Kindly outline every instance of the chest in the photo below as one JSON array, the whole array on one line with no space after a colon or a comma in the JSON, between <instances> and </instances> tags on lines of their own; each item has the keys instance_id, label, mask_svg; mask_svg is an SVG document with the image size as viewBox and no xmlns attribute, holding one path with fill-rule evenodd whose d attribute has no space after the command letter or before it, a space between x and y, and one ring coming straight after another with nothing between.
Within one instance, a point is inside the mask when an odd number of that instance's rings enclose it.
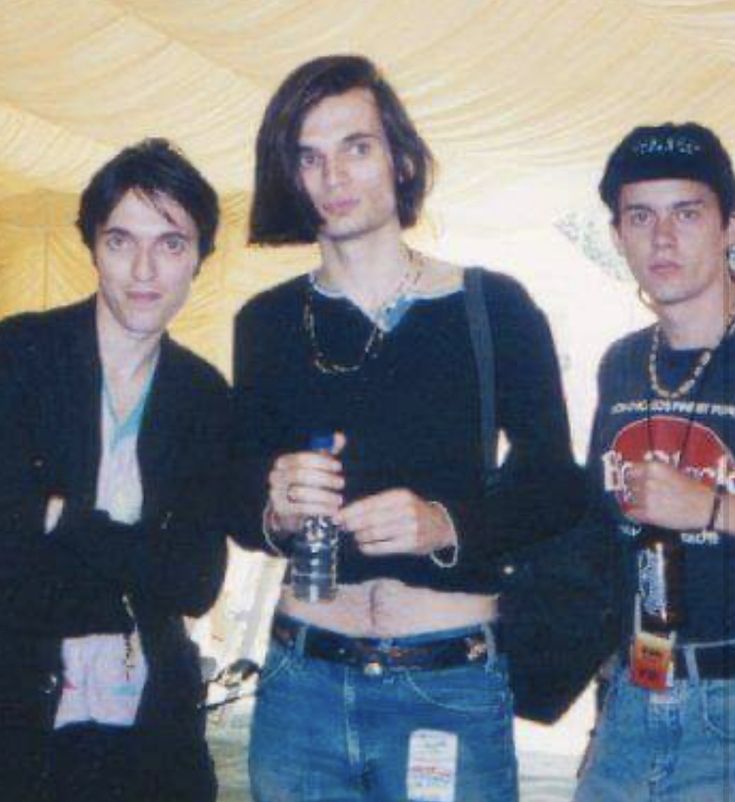
<instances>
[{"instance_id":1,"label":"chest","mask_svg":"<svg viewBox=\"0 0 735 802\"><path fill-rule=\"evenodd\" d=\"M109 452L111 444L118 445L109 417L106 437L102 378L98 365L91 359L87 362L73 359L62 353L51 365L46 365L40 380L37 376L33 392L26 394L24 403L28 446L25 457L33 467L39 492L76 500L85 505L94 506L98 491L100 469L103 465L106 439ZM139 475L145 505L157 504L166 494L166 488L176 486L177 473L191 469L192 461L187 462L187 453L197 445L196 426L189 409L191 405L182 401L182 394L169 392L157 375L151 382L138 414L133 439L126 438L127 464L135 465L135 474Z\"/></svg>"},{"instance_id":2,"label":"chest","mask_svg":"<svg viewBox=\"0 0 735 802\"><path fill-rule=\"evenodd\" d=\"M688 393L680 398L662 398L653 391L645 359L621 358L612 365L603 384L598 417L593 468L599 472L607 503L623 534L636 536L640 528L625 517L628 499L627 475L635 463L654 460L668 464L695 480L712 487L718 484L735 493L735 399L727 381L727 365L722 358L714 360L700 382ZM661 373L671 385L687 372L689 365L680 359L671 370ZM694 533L689 533L684 542L694 541Z\"/></svg>"},{"instance_id":3,"label":"chest","mask_svg":"<svg viewBox=\"0 0 735 802\"><path fill-rule=\"evenodd\" d=\"M356 371L324 373L316 364L314 343L301 327L294 328L287 352L273 346L274 362L267 393L275 421L284 428L286 439L295 444L310 431L322 429L344 431L353 446L376 457L400 450L404 459L431 453L447 453L475 442L479 431L477 379L465 315L461 298L439 304L417 304L406 313L396 328L384 335L379 347ZM317 317L320 350L334 362L353 365L371 332L368 322L348 310L337 310L330 315Z\"/></svg>"}]
</instances>

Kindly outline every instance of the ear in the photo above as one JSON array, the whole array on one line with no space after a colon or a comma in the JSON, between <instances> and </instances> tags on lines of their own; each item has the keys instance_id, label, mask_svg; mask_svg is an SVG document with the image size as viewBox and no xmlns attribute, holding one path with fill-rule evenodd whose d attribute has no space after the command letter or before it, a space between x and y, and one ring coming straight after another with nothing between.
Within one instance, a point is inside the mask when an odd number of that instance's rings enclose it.
<instances>
[{"instance_id":1,"label":"ear","mask_svg":"<svg viewBox=\"0 0 735 802\"><path fill-rule=\"evenodd\" d=\"M415 173L415 165L411 160L404 155L402 158L400 163L395 163L395 180L397 185L399 186L412 179Z\"/></svg>"},{"instance_id":2,"label":"ear","mask_svg":"<svg viewBox=\"0 0 735 802\"><path fill-rule=\"evenodd\" d=\"M726 233L727 239L728 250L735 248L735 211L730 216L726 229Z\"/></svg>"},{"instance_id":3,"label":"ear","mask_svg":"<svg viewBox=\"0 0 735 802\"><path fill-rule=\"evenodd\" d=\"M625 255L622 239L620 233L619 224L612 222L609 225L611 239L616 250L619 255L624 257Z\"/></svg>"}]
</instances>

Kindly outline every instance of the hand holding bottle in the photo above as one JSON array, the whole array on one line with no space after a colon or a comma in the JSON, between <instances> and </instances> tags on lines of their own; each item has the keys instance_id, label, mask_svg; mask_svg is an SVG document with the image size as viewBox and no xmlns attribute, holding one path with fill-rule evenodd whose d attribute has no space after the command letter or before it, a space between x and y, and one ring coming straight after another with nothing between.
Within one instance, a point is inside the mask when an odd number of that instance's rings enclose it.
<instances>
[{"instance_id":1,"label":"hand holding bottle","mask_svg":"<svg viewBox=\"0 0 735 802\"><path fill-rule=\"evenodd\" d=\"M337 571L340 531L329 514L305 515L301 528L293 537L293 548L289 569L289 579L296 599L310 603L327 602L333 600L337 594ZM329 454L335 446L335 435L329 434L312 434L309 445L311 450L318 454Z\"/></svg>"},{"instance_id":2,"label":"hand holding bottle","mask_svg":"<svg viewBox=\"0 0 735 802\"><path fill-rule=\"evenodd\" d=\"M278 533L293 533L302 529L306 516L322 516L333 517L343 505L342 491L345 483L342 464L338 456L346 446L346 438L340 431L334 434L331 448L283 454L276 459L268 477L269 487L268 505L266 522L270 531Z\"/></svg>"}]
</instances>

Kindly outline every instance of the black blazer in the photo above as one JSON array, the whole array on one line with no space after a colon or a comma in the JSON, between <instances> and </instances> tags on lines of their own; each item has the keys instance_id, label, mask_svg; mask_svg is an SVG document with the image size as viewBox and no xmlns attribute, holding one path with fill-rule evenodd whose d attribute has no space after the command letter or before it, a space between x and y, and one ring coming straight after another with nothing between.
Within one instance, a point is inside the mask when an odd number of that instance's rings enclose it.
<instances>
[{"instance_id":1,"label":"black blazer","mask_svg":"<svg viewBox=\"0 0 735 802\"><path fill-rule=\"evenodd\" d=\"M150 669L136 724L146 728L173 727L178 733L201 724L195 710L201 688L197 650L185 633L182 615L202 615L216 600L225 569L225 514L220 508L219 489L225 478L229 417L229 396L226 383L214 368L165 336L139 434L138 451L143 489L143 508L140 522L132 526L113 522L106 513L94 510L100 451L101 368L97 344L94 298L73 306L15 317L0 324L0 720L38 726L51 724L60 692L60 646L62 637L96 633L129 631L133 624L122 602L123 593L129 595ZM46 500L55 493L66 500L61 522L51 534L44 534Z\"/></svg>"}]
</instances>

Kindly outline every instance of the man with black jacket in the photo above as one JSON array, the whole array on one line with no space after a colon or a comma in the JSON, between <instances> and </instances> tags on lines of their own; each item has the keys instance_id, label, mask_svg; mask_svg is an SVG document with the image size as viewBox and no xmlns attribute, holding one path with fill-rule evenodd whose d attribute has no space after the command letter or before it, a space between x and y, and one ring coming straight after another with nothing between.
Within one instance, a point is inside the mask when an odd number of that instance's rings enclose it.
<instances>
[{"instance_id":1,"label":"man with black jacket","mask_svg":"<svg viewBox=\"0 0 735 802\"><path fill-rule=\"evenodd\" d=\"M99 277L97 295L73 306L15 317L0 324L0 784L3 800L25 802L50 795L56 800L207 801L215 798L216 786L198 708L200 681L197 650L187 637L182 616L202 615L216 599L225 567L224 527L216 513L215 492L222 478L228 409L227 385L212 367L167 337L165 327L182 306L202 261L212 250L219 215L215 192L197 170L165 140L155 139L123 150L97 173L82 194L78 225Z\"/></svg>"}]
</instances>

